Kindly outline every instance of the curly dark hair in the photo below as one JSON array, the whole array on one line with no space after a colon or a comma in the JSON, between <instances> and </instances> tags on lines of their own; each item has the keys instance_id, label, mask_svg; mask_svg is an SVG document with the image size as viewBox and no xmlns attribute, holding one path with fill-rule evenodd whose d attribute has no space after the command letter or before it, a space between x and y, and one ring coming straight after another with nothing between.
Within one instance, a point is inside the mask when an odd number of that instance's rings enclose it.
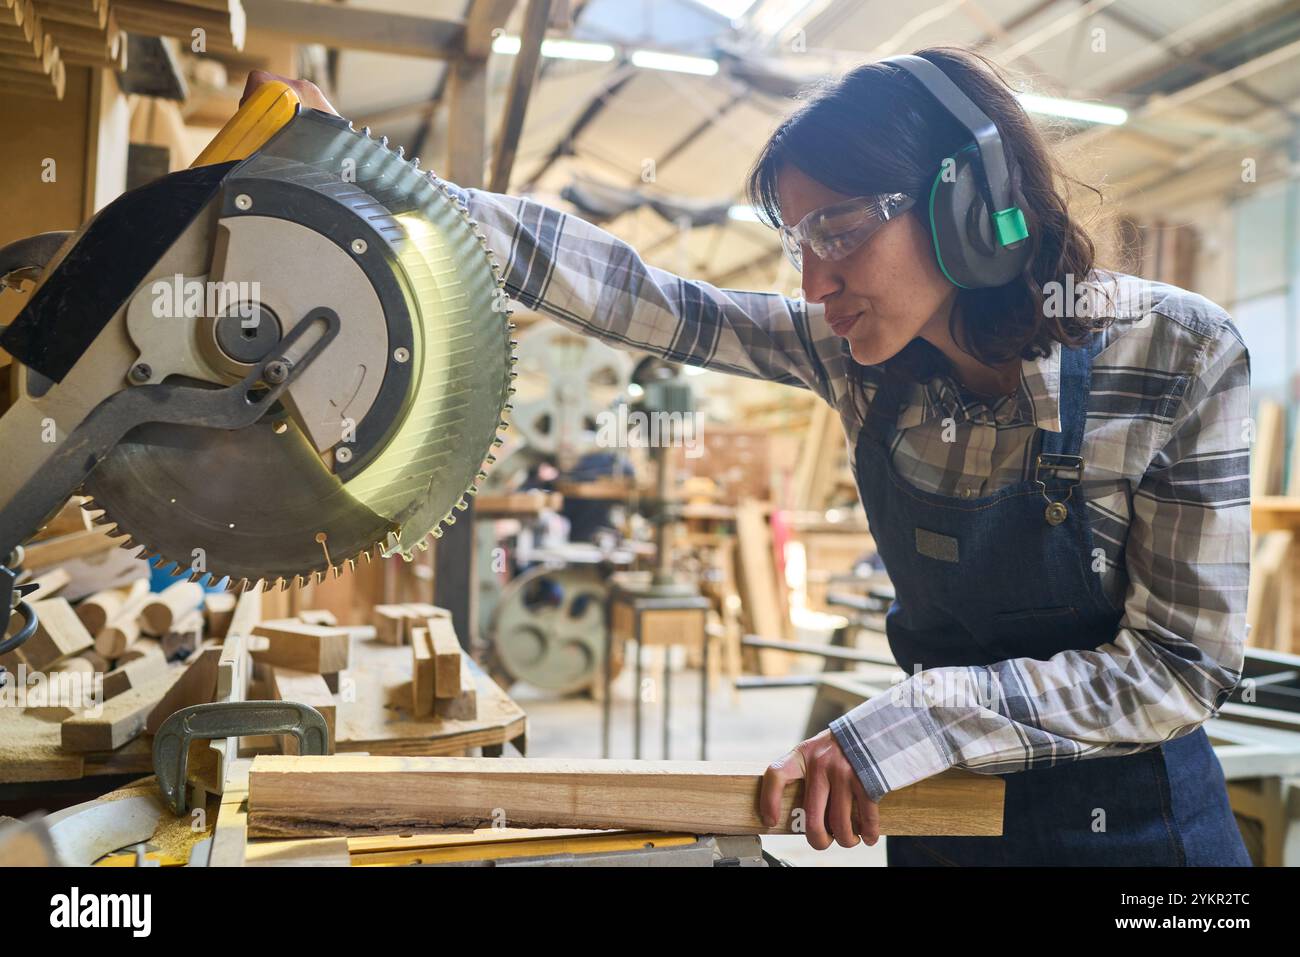
<instances>
[{"instance_id":1,"label":"curly dark hair","mask_svg":"<svg viewBox=\"0 0 1300 957\"><path fill-rule=\"evenodd\" d=\"M1052 340L1078 346L1094 326L1085 320L1052 314L1043 307L1049 283L1082 283L1092 275L1096 251L1087 230L1067 210L1068 185L1084 186L1100 197L1099 191L1064 174L1043 135L1023 109L1006 79L993 63L973 51L939 46L915 53L938 67L996 123L1028 227L1031 254L1020 276L1001 287L958 291L949 329L960 347L987 365L1048 354ZM955 120L911 74L896 65L881 62L865 64L814 90L805 103L773 132L750 172L747 185L751 203L771 226L780 225L777 179L787 163L832 190L849 196L901 192L923 199L944 159L972 141L971 133ZM918 337L884 364L919 380L952 370L941 351ZM855 377L861 386L863 368L854 364Z\"/></svg>"}]
</instances>

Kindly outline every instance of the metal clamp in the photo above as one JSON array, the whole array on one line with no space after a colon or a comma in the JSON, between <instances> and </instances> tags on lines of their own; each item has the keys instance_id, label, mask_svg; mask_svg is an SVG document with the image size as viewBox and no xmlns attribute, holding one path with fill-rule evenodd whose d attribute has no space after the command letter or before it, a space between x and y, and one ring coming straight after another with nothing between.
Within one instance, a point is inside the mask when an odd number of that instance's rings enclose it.
<instances>
[{"instance_id":1,"label":"metal clamp","mask_svg":"<svg viewBox=\"0 0 1300 957\"><path fill-rule=\"evenodd\" d=\"M281 701L243 701L199 704L180 709L165 720L153 739L153 764L159 787L164 799L178 816L186 811L186 783L189 743L195 739L213 739L242 736L294 734L302 755L323 755L328 753L328 729L324 718L319 711L306 704Z\"/></svg>"}]
</instances>

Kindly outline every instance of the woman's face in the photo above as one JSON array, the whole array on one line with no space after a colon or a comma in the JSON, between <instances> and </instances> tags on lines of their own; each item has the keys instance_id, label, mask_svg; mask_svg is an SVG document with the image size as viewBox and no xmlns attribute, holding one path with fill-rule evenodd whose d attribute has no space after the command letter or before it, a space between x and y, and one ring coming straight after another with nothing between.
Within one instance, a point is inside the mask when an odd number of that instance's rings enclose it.
<instances>
[{"instance_id":1,"label":"woman's face","mask_svg":"<svg viewBox=\"0 0 1300 957\"><path fill-rule=\"evenodd\" d=\"M951 341L946 324L956 291L938 269L928 231L911 212L885 224L869 240L846 258L836 261L821 261L806 245L803 250L802 288L808 302L823 304L833 333L846 339L853 359L862 364L879 364L898 353L914 338L921 335L943 349ZM810 211L853 198L833 191L788 164L778 175L778 195L783 223L796 224Z\"/></svg>"}]
</instances>

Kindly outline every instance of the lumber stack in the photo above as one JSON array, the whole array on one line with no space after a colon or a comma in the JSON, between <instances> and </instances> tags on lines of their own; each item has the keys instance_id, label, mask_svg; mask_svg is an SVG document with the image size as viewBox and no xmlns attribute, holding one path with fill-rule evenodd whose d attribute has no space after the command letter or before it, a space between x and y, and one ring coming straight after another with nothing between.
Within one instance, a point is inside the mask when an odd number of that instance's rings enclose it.
<instances>
[{"instance_id":1,"label":"lumber stack","mask_svg":"<svg viewBox=\"0 0 1300 957\"><path fill-rule=\"evenodd\" d=\"M418 718L432 715L453 720L474 720L477 716L477 688L468 658L460 646L449 616L444 612L426 620L424 626L412 629L412 711Z\"/></svg>"},{"instance_id":2,"label":"lumber stack","mask_svg":"<svg viewBox=\"0 0 1300 957\"><path fill-rule=\"evenodd\" d=\"M61 100L66 90L68 65L123 70L127 67L127 33L178 38L193 52L231 52L243 49L246 19L240 0L0 0L0 89L19 95Z\"/></svg>"},{"instance_id":3,"label":"lumber stack","mask_svg":"<svg viewBox=\"0 0 1300 957\"><path fill-rule=\"evenodd\" d=\"M46 30L41 17L31 0L0 0L0 85L20 95L62 100L66 86L66 69L56 41Z\"/></svg>"},{"instance_id":4,"label":"lumber stack","mask_svg":"<svg viewBox=\"0 0 1300 957\"><path fill-rule=\"evenodd\" d=\"M248 830L251 837L307 837L496 826L647 830L711 834L799 833L801 784L791 784L784 793L779 824L768 828L757 813L764 767L744 762L678 762L548 759L399 757L337 755L328 757L257 756L249 773ZM998 777L952 770L887 795L880 804L881 832L887 835L995 836L1002 834L1004 782Z\"/></svg>"}]
</instances>

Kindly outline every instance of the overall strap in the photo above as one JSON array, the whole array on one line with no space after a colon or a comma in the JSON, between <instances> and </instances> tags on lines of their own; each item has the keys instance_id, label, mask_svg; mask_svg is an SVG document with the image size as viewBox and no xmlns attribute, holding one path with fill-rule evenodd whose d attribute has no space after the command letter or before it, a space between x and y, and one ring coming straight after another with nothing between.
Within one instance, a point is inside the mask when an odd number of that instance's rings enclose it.
<instances>
[{"instance_id":1,"label":"overall strap","mask_svg":"<svg viewBox=\"0 0 1300 957\"><path fill-rule=\"evenodd\" d=\"M1092 358L1102 345L1104 337L1097 331L1089 341L1079 346L1060 345L1060 373L1059 416L1062 429L1058 432L1041 430L1041 442L1038 466L1035 471L1035 478L1040 477L1040 469L1064 469L1081 476L1082 462L1080 455L1086 426L1088 402L1091 385Z\"/></svg>"},{"instance_id":2,"label":"overall strap","mask_svg":"<svg viewBox=\"0 0 1300 957\"><path fill-rule=\"evenodd\" d=\"M896 428L899 413L906 397L908 384L901 374L886 368L869 406L862 427L863 433L882 445L887 446Z\"/></svg>"}]
</instances>

